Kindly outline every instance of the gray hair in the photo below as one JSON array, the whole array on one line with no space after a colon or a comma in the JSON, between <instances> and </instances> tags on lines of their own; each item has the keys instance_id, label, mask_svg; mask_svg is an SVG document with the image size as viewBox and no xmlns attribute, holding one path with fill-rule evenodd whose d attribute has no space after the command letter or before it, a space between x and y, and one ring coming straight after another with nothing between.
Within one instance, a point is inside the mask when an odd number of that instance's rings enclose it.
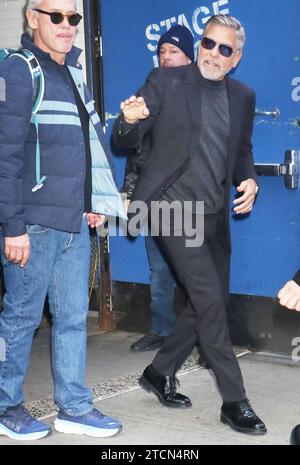
<instances>
[{"instance_id":1,"label":"gray hair","mask_svg":"<svg viewBox=\"0 0 300 465\"><path fill-rule=\"evenodd\" d=\"M25 31L29 33L29 35L33 36L33 32L28 23L26 16L26 12L30 10L34 10L34 9L39 7L42 1L43 0L26 0L25 7L24 5L23 12L24 20L24 24L23 26ZM74 0L75 9L77 9L77 7L76 0ZM33 11L34 14L37 15L40 13Z\"/></svg>"},{"instance_id":2,"label":"gray hair","mask_svg":"<svg viewBox=\"0 0 300 465\"><path fill-rule=\"evenodd\" d=\"M38 7L40 4L42 0L27 0L26 6L26 10L31 10Z\"/></svg>"},{"instance_id":3,"label":"gray hair","mask_svg":"<svg viewBox=\"0 0 300 465\"><path fill-rule=\"evenodd\" d=\"M42 1L43 0L27 0L26 5L26 10L31 10L36 8L39 7L39 6ZM77 7L76 4L76 0L74 0L75 8Z\"/></svg>"},{"instance_id":4,"label":"gray hair","mask_svg":"<svg viewBox=\"0 0 300 465\"><path fill-rule=\"evenodd\" d=\"M207 22L205 26L204 33L210 25L215 24L230 28L234 30L235 30L238 44L238 49L242 50L245 44L246 38L246 36L244 28L239 20L238 20L232 16L219 14L220 15L215 15L210 18Z\"/></svg>"}]
</instances>

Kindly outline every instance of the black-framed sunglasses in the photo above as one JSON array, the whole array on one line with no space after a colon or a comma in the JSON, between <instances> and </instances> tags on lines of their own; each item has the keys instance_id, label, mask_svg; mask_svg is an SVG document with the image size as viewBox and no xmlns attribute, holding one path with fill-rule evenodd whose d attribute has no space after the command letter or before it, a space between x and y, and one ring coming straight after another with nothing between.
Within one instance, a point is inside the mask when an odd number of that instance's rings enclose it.
<instances>
[{"instance_id":1,"label":"black-framed sunglasses","mask_svg":"<svg viewBox=\"0 0 300 465\"><path fill-rule=\"evenodd\" d=\"M63 13L59 12L47 12L43 10L39 9L33 9L33 11L36 11L43 14L49 15L52 23L57 25L63 23L65 16L71 26L77 26L80 22L82 18L81 14L76 13L65 15Z\"/></svg>"},{"instance_id":2,"label":"black-framed sunglasses","mask_svg":"<svg viewBox=\"0 0 300 465\"><path fill-rule=\"evenodd\" d=\"M237 52L239 50L234 51L232 47L229 46L224 44L217 44L214 40L207 37L203 37L201 41L201 46L206 49L208 50L212 50L218 45L218 50L221 55L228 58L232 56L232 54Z\"/></svg>"}]
</instances>

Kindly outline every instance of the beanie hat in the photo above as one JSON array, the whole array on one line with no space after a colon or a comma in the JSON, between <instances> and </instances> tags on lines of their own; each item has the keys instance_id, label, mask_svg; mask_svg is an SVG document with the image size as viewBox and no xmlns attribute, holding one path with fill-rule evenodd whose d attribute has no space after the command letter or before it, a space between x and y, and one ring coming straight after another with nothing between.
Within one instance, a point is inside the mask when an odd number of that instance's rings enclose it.
<instances>
[{"instance_id":1,"label":"beanie hat","mask_svg":"<svg viewBox=\"0 0 300 465\"><path fill-rule=\"evenodd\" d=\"M193 35L187 27L179 25L175 25L170 28L167 32L160 37L157 48L157 54L159 57L160 48L164 43L168 43L172 44L176 46L180 49L190 58L193 63L195 58L194 51L194 42Z\"/></svg>"}]
</instances>

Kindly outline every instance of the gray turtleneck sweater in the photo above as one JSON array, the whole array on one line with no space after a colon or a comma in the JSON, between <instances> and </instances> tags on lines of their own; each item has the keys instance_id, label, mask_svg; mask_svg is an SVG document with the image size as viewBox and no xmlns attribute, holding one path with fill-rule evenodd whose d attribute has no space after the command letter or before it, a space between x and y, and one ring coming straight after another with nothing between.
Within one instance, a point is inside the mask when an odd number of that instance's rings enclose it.
<instances>
[{"instance_id":1,"label":"gray turtleneck sweater","mask_svg":"<svg viewBox=\"0 0 300 465\"><path fill-rule=\"evenodd\" d=\"M229 106L225 80L219 81L206 80L199 71L199 100L198 104L201 105L201 120L199 126L200 129L198 142L192 155L189 166L182 176L176 180L174 184L164 193L160 200L175 201L173 200L188 201L195 201L197 200L205 202L205 213L210 214L215 213L224 206L224 189L228 152L230 125Z\"/></svg>"}]
</instances>

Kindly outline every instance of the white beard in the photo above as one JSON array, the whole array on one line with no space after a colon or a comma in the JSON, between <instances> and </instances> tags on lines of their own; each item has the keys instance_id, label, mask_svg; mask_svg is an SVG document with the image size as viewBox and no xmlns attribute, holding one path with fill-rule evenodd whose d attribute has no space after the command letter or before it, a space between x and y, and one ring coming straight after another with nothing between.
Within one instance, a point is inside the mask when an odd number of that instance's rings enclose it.
<instances>
[{"instance_id":1,"label":"white beard","mask_svg":"<svg viewBox=\"0 0 300 465\"><path fill-rule=\"evenodd\" d=\"M206 59L201 59L203 60L198 61L198 66L201 72L202 76L206 79L212 80L215 81L221 80L225 77L226 72L223 68L218 65L214 66L214 62L211 62L212 66L209 65L206 61Z\"/></svg>"}]
</instances>

